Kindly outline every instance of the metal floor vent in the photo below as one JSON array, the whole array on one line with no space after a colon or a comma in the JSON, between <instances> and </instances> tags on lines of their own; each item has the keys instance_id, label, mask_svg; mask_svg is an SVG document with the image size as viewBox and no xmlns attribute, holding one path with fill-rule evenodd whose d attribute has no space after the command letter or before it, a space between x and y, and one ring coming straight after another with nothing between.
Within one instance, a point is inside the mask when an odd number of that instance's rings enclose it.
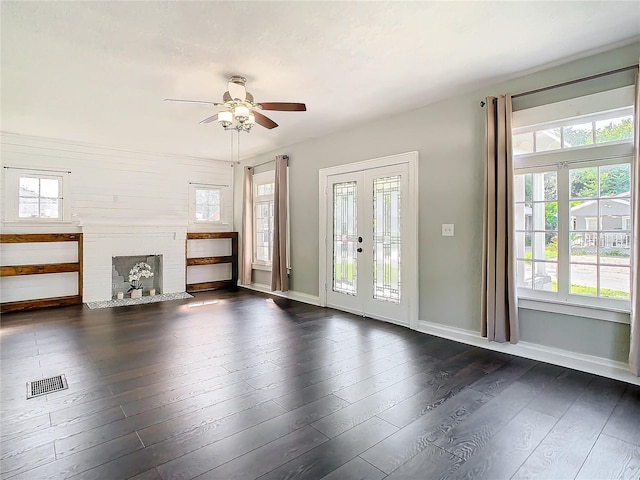
<instances>
[{"instance_id":1,"label":"metal floor vent","mask_svg":"<svg viewBox=\"0 0 640 480\"><path fill-rule=\"evenodd\" d=\"M68 388L68 384L65 375L63 374L54 377L27 382L27 399L47 394L66 389Z\"/></svg>"}]
</instances>

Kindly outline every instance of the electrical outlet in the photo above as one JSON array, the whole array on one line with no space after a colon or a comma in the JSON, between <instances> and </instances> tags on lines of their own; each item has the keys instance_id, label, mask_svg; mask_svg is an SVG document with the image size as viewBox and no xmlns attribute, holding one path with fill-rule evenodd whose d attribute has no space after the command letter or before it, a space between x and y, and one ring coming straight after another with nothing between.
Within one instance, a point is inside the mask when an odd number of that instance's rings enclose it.
<instances>
[{"instance_id":1,"label":"electrical outlet","mask_svg":"<svg viewBox=\"0 0 640 480\"><path fill-rule=\"evenodd\" d=\"M446 236L453 237L454 235L454 224L442 224L442 236Z\"/></svg>"}]
</instances>

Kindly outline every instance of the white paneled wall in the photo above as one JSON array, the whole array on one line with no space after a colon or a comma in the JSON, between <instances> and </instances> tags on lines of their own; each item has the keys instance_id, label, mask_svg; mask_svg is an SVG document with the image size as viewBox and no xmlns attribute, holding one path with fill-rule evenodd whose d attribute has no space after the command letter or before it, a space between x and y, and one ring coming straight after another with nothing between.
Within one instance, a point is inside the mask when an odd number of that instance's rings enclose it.
<instances>
[{"instance_id":1,"label":"white paneled wall","mask_svg":"<svg viewBox=\"0 0 640 480\"><path fill-rule=\"evenodd\" d=\"M70 296L78 294L78 273L66 273L5 277L0 279L0 301L9 302L48 297ZM47 243L43 242L26 244L12 243L0 244L0 260L2 265L32 265L52 263L74 263L78 261L77 242L61 242Z\"/></svg>"},{"instance_id":2,"label":"white paneled wall","mask_svg":"<svg viewBox=\"0 0 640 480\"><path fill-rule=\"evenodd\" d=\"M163 254L163 291L167 293L185 291L185 240L187 231L233 231L233 168L229 162L209 159L153 154L92 146L78 143L5 133L0 133L2 167L69 171L71 218L64 223L41 225L35 223L3 222L2 233L84 232L84 302L111 299L111 257L117 255ZM191 223L189 217L189 182L220 186L223 197L222 223L204 225ZM40 245L2 246L2 265L69 262L74 255L62 244L52 244L47 251ZM59 296L45 275L2 280L2 301L21 298L29 291L32 298Z\"/></svg>"},{"instance_id":3,"label":"white paneled wall","mask_svg":"<svg viewBox=\"0 0 640 480\"><path fill-rule=\"evenodd\" d=\"M0 279L0 298L3 303L41 298L48 298L78 295L78 272L70 272L68 273L62 273L20 276L4 277Z\"/></svg>"},{"instance_id":4,"label":"white paneled wall","mask_svg":"<svg viewBox=\"0 0 640 480\"><path fill-rule=\"evenodd\" d=\"M3 167L37 168L70 171L72 222L83 224L101 223L118 224L188 224L189 198L189 182L229 186L221 188L224 198L222 217L226 224L220 225L194 226L193 230L232 231L232 201L233 168L229 162L207 159L191 158L125 151L5 133L1 133L1 159Z\"/></svg>"},{"instance_id":5,"label":"white paneled wall","mask_svg":"<svg viewBox=\"0 0 640 480\"><path fill-rule=\"evenodd\" d=\"M220 239L192 239L187 241L187 257L192 258L226 256L232 255L232 240L228 238L222 238ZM232 278L232 265L228 264L197 265L191 266L187 269L186 279L188 284L199 283L204 283L223 280L228 280Z\"/></svg>"}]
</instances>

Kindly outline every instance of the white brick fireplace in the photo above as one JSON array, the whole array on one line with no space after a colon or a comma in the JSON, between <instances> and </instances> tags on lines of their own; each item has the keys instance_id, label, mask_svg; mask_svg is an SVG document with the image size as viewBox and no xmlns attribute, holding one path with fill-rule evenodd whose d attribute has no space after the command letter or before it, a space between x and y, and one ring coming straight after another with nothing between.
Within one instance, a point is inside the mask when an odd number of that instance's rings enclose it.
<instances>
[{"instance_id":1,"label":"white brick fireplace","mask_svg":"<svg viewBox=\"0 0 640 480\"><path fill-rule=\"evenodd\" d=\"M163 261L162 273L163 293L177 293L185 291L185 245L187 229L185 225L172 226L168 225L130 225L89 225L83 227L84 252L83 277L83 302L88 302L112 300L112 256L162 255Z\"/></svg>"}]
</instances>

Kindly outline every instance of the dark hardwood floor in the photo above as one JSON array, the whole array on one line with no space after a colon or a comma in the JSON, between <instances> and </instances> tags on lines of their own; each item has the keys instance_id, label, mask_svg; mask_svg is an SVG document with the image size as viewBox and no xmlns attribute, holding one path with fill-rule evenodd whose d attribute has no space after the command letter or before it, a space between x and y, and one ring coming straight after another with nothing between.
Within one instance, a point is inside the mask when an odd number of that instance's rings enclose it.
<instances>
[{"instance_id":1,"label":"dark hardwood floor","mask_svg":"<svg viewBox=\"0 0 640 480\"><path fill-rule=\"evenodd\" d=\"M332 479L570 479L640 479L640 387L550 365L452 342L373 320L246 291L197 294L195 299L99 310L78 306L3 315L1 329L1 475L3 479L218 479L227 480ZM65 373L70 389L26 401L25 382Z\"/></svg>"}]
</instances>

